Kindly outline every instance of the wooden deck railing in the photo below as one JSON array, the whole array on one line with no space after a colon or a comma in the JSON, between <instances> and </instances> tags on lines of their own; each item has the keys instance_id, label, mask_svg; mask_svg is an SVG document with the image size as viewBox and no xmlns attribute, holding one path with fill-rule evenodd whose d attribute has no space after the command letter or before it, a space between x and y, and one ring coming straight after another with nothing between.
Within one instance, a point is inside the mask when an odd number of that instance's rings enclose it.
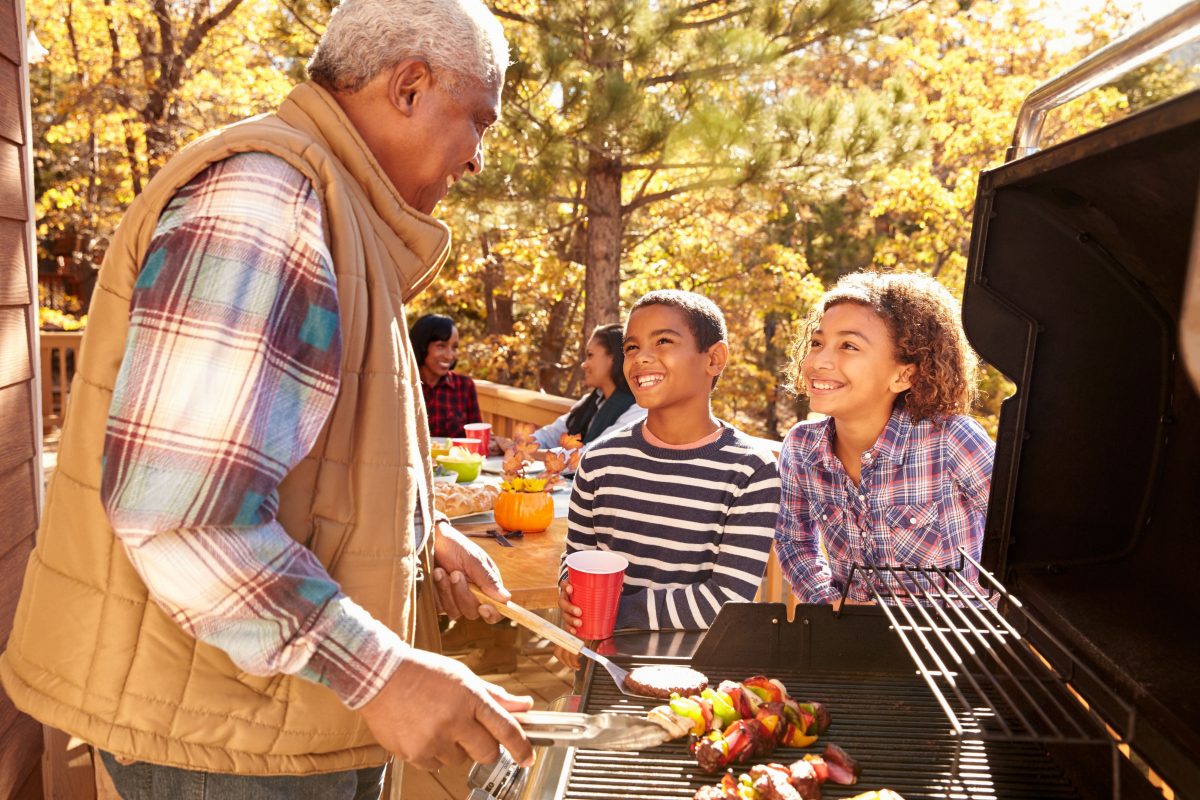
<instances>
[{"instance_id":1,"label":"wooden deck railing","mask_svg":"<svg viewBox=\"0 0 1200 800\"><path fill-rule=\"evenodd\" d=\"M574 403L572 399L477 379L475 383L483 421L492 423L494 434L511 438L521 425L531 425L535 428L547 425L569 410Z\"/></svg>"},{"instance_id":2,"label":"wooden deck railing","mask_svg":"<svg viewBox=\"0 0 1200 800\"><path fill-rule=\"evenodd\" d=\"M83 336L82 331L40 331L39 353L41 372L41 398L43 433L48 433L61 424L70 394L70 385L74 375Z\"/></svg>"}]
</instances>

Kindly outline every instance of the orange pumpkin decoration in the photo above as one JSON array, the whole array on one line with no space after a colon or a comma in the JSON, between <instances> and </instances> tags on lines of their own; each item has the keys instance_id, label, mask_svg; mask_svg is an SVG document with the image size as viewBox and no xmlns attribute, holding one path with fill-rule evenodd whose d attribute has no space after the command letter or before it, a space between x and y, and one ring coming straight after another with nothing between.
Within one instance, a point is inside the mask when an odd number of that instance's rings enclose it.
<instances>
[{"instance_id":1,"label":"orange pumpkin decoration","mask_svg":"<svg viewBox=\"0 0 1200 800\"><path fill-rule=\"evenodd\" d=\"M506 531L521 531L525 533L543 532L552 522L554 517L553 499L549 492L524 492L502 491L496 499L494 507L494 514L497 524Z\"/></svg>"}]
</instances>

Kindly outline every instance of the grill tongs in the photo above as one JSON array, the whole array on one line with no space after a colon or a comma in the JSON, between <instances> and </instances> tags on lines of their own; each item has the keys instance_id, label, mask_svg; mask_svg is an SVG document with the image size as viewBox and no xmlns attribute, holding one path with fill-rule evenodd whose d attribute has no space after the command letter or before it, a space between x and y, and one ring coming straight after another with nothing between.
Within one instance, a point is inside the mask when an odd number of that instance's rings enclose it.
<instances>
[{"instance_id":1,"label":"grill tongs","mask_svg":"<svg viewBox=\"0 0 1200 800\"><path fill-rule=\"evenodd\" d=\"M628 714L610 713L591 714L544 711L516 712L514 716L532 742L539 745L563 746L616 751L638 751L653 747L668 741L670 736L664 728L644 718Z\"/></svg>"}]
</instances>

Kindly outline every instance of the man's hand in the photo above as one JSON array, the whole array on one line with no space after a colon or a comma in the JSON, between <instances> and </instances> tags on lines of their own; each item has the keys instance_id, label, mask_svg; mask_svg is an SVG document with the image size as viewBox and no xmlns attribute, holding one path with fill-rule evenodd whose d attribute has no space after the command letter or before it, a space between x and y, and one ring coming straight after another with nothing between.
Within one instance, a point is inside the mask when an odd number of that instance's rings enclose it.
<instances>
[{"instance_id":1,"label":"man's hand","mask_svg":"<svg viewBox=\"0 0 1200 800\"><path fill-rule=\"evenodd\" d=\"M518 763L528 767L533 761L533 747L509 712L529 710L533 705L531 697L511 695L504 688L480 679L459 662L427 651L412 649L384 688L359 711L381 745L400 759L421 769L432 770L470 760L492 764L499 756L498 745L503 745Z\"/></svg>"},{"instance_id":2,"label":"man's hand","mask_svg":"<svg viewBox=\"0 0 1200 800\"><path fill-rule=\"evenodd\" d=\"M499 569L488 555L477 545L447 523L443 522L437 526L438 538L435 549L435 564L433 575L438 609L454 620L461 616L470 619L482 618L486 623L493 624L504 618L493 607L479 602L470 592L468 584L474 584L490 596L501 602L507 602L512 596L503 585Z\"/></svg>"},{"instance_id":3,"label":"man's hand","mask_svg":"<svg viewBox=\"0 0 1200 800\"><path fill-rule=\"evenodd\" d=\"M562 627L573 634L582 624L581 614L582 610L571 603L571 596L573 588L566 579L559 583L559 593L558 604L562 614ZM557 645L554 649L555 656L560 662L573 669L578 670L581 665L581 658L579 654L572 653Z\"/></svg>"}]
</instances>

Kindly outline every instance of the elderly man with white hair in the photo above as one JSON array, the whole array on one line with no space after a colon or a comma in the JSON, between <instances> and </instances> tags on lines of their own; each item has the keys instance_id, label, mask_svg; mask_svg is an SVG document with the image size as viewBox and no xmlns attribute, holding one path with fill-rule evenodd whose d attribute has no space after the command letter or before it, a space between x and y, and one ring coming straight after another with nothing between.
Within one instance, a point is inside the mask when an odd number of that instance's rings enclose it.
<instances>
[{"instance_id":1,"label":"elderly man with white hair","mask_svg":"<svg viewBox=\"0 0 1200 800\"><path fill-rule=\"evenodd\" d=\"M497 757L501 744L526 763L532 749L511 713L531 705L435 653L437 613L498 619L469 593L473 583L501 601L509 596L492 561L432 511L428 429L403 304L434 279L449 250L449 229L429 215L456 180L483 169L482 137L497 118L509 50L498 22L479 0L342 0L309 66L311 81L296 87L277 111L206 135L174 156L134 202L115 235L102 268L53 482L0 675L15 704L35 717L95 745L124 798L377 798L389 756L426 768Z\"/></svg>"}]
</instances>

